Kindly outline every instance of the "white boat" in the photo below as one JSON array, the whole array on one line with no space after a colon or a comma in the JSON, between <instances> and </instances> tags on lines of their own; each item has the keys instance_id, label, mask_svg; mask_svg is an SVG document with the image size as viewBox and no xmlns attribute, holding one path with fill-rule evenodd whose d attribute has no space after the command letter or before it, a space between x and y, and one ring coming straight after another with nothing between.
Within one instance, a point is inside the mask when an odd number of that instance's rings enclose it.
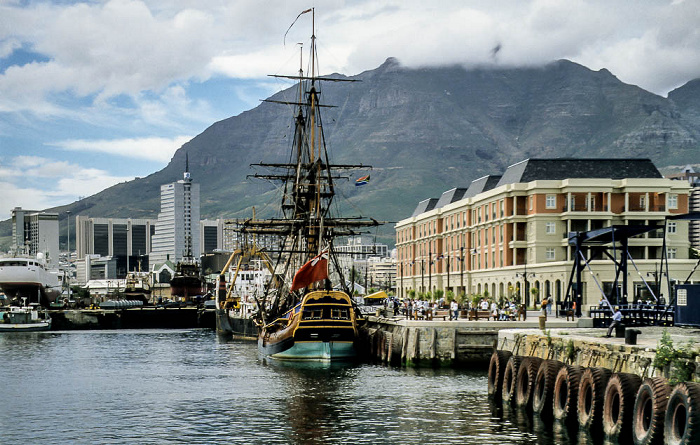
<instances>
[{"instance_id":1,"label":"white boat","mask_svg":"<svg viewBox=\"0 0 700 445\"><path fill-rule=\"evenodd\" d=\"M0 332L23 332L46 331L51 329L51 319L47 312L41 309L38 304L33 304L25 307L12 306L7 310L0 309Z\"/></svg>"},{"instance_id":2,"label":"white boat","mask_svg":"<svg viewBox=\"0 0 700 445\"><path fill-rule=\"evenodd\" d=\"M58 272L49 270L43 254L39 253L36 258L17 256L0 258L0 290L12 301L20 302L23 297L28 301L36 301L47 307L61 294L61 287Z\"/></svg>"}]
</instances>

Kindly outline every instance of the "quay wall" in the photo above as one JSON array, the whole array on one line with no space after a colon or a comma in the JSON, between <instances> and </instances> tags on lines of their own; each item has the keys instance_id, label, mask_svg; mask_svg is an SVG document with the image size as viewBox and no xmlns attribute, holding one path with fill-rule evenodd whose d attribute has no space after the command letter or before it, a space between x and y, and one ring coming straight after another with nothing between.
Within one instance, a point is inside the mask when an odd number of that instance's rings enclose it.
<instances>
[{"instance_id":1,"label":"quay wall","mask_svg":"<svg viewBox=\"0 0 700 445\"><path fill-rule=\"evenodd\" d=\"M49 311L52 321L52 330L110 329L142 329L165 328L185 329L194 328L215 328L214 310L201 310L194 307L171 308L140 307L125 309L90 309L56 310Z\"/></svg>"},{"instance_id":2,"label":"quay wall","mask_svg":"<svg viewBox=\"0 0 700 445\"><path fill-rule=\"evenodd\" d=\"M494 349L498 346L499 331L504 329L523 328L533 328L539 325L537 319L529 321L440 321L436 320L428 321L396 319L370 316L360 331L361 342L365 353L370 359L394 365L416 367L439 366L478 366L486 368ZM579 321L585 323L589 320L569 321L549 321L550 326L557 325L571 327L578 326Z\"/></svg>"},{"instance_id":3,"label":"quay wall","mask_svg":"<svg viewBox=\"0 0 700 445\"><path fill-rule=\"evenodd\" d=\"M637 345L625 344L625 338L603 338L604 331L600 329L549 329L544 331L537 329L524 330L512 329L499 330L496 349L510 351L513 355L530 356L559 361L566 364L587 367L600 367L609 369L613 372L631 373L643 377L661 377L668 378L671 370L669 366L663 369L654 368L653 364L662 330L658 328L641 328ZM681 328L673 328L672 338L677 347L689 338L686 331ZM700 376L700 357L695 359L696 381Z\"/></svg>"}]
</instances>

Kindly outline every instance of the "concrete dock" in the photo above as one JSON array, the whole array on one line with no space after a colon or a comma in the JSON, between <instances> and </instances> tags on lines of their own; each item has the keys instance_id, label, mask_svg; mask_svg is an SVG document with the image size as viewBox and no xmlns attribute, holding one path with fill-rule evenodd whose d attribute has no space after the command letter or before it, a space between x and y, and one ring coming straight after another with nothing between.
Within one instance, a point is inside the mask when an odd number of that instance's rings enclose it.
<instances>
[{"instance_id":1,"label":"concrete dock","mask_svg":"<svg viewBox=\"0 0 700 445\"><path fill-rule=\"evenodd\" d=\"M503 330L538 330L539 326L538 312L531 312L525 321L473 321L462 319L454 321L444 320L410 320L400 317L368 316L366 325L361 331L363 342L368 348L367 353L372 359L397 365L414 366L431 366L476 365L486 366L494 349L498 344L499 332ZM574 329L593 326L590 318L581 318L569 321L563 318L550 318L545 323L546 328Z\"/></svg>"}]
</instances>

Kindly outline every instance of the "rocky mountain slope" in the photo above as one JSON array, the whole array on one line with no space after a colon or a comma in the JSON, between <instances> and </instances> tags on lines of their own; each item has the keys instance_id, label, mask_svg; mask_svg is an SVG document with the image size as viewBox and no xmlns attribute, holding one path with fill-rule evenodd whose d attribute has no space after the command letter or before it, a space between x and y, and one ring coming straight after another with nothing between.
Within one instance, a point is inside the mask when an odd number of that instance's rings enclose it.
<instances>
[{"instance_id":1,"label":"rocky mountain slope","mask_svg":"<svg viewBox=\"0 0 700 445\"><path fill-rule=\"evenodd\" d=\"M451 67L406 69L392 58L376 69L352 77L362 82L339 82L322 84L322 101L336 107L324 109L324 123L330 154L334 163L364 163L374 168L357 172L339 186L339 205L354 214L362 214L393 222L409 216L419 200L437 196L451 187L466 187L470 181L486 174L499 174L509 165L529 157L650 157L659 167L697 162L700 145L700 80L693 81L663 97L621 82L607 70L594 71L563 59L543 67L498 69ZM159 210L159 185L182 178L187 151L193 179L201 184L202 218L226 218L250 216L254 205L259 214L269 214L279 200L274 185L246 177L254 172L249 165L260 161L281 162L287 160L293 109L275 103L262 103L253 109L216 123L179 149L167 167L149 176L115 186L58 210L85 215L107 217L156 217ZM371 173L371 184L358 188L353 186L354 178ZM272 96L276 100L294 100L295 87ZM382 231L391 242L393 224Z\"/></svg>"}]
</instances>

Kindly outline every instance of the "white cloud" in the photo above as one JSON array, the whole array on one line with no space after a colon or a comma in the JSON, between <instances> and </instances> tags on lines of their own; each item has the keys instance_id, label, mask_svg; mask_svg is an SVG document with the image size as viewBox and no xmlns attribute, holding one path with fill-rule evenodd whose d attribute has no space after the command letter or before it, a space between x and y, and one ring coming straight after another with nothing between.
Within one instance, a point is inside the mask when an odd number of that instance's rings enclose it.
<instances>
[{"instance_id":1,"label":"white cloud","mask_svg":"<svg viewBox=\"0 0 700 445\"><path fill-rule=\"evenodd\" d=\"M193 138L190 136L179 136L172 139L155 137L143 138L131 138L115 140L68 140L56 142L50 145L73 151L96 152L137 159L144 159L153 161L166 162L170 160L177 149Z\"/></svg>"},{"instance_id":2,"label":"white cloud","mask_svg":"<svg viewBox=\"0 0 700 445\"><path fill-rule=\"evenodd\" d=\"M103 170L85 167L65 161L58 161L36 156L19 156L0 159L0 187L3 191L0 209L0 220L8 218L13 207L20 207L39 210L75 201L80 197L89 196L118 183L134 179L133 177L114 176ZM19 183L16 178L23 178Z\"/></svg>"}]
</instances>

